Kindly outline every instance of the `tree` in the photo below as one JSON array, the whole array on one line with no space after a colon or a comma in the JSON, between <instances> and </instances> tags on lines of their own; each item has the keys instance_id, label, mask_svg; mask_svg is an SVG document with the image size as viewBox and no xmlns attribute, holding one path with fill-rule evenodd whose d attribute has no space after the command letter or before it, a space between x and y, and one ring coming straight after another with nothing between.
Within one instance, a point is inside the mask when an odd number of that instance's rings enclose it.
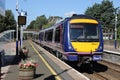
<instances>
[{"instance_id":1,"label":"tree","mask_svg":"<svg viewBox=\"0 0 120 80\"><path fill-rule=\"evenodd\" d=\"M11 29L14 29L15 31L16 27L16 22L13 14L11 10L7 10L5 11L6 13L5 17L4 17L0 15L0 28L1 26L0 31L0 32Z\"/></svg>"},{"instance_id":2,"label":"tree","mask_svg":"<svg viewBox=\"0 0 120 80\"><path fill-rule=\"evenodd\" d=\"M12 29L16 29L16 22L13 14L11 10L7 10L6 13L5 21L6 23L6 30Z\"/></svg>"},{"instance_id":3,"label":"tree","mask_svg":"<svg viewBox=\"0 0 120 80\"><path fill-rule=\"evenodd\" d=\"M100 19L101 11L100 7L101 9L100 4L95 3L93 6L94 7L88 7L88 8L85 13L87 15L94 17L98 19Z\"/></svg>"},{"instance_id":4,"label":"tree","mask_svg":"<svg viewBox=\"0 0 120 80\"><path fill-rule=\"evenodd\" d=\"M43 28L47 28L52 26L53 25L58 21L61 19L62 19L62 17L56 16L50 16L48 19L48 23L45 25L43 25Z\"/></svg>"},{"instance_id":5,"label":"tree","mask_svg":"<svg viewBox=\"0 0 120 80\"><path fill-rule=\"evenodd\" d=\"M103 0L102 4L101 5L102 12L101 16L102 22L105 24L103 26L107 28L112 28L113 30L114 27L114 23L113 25L114 21L114 17L115 19L114 14L114 10L115 10L113 6L113 2L111 2L108 0Z\"/></svg>"},{"instance_id":6,"label":"tree","mask_svg":"<svg viewBox=\"0 0 120 80\"><path fill-rule=\"evenodd\" d=\"M114 26L114 10L115 10L113 6L113 2L111 2L108 0L103 0L101 4L99 4L95 3L93 6L88 8L85 13L87 15L94 17L100 21L102 25L102 27L107 29L110 28L108 29L112 28L113 30Z\"/></svg>"},{"instance_id":7,"label":"tree","mask_svg":"<svg viewBox=\"0 0 120 80\"><path fill-rule=\"evenodd\" d=\"M37 17L34 25L36 29L41 29L43 28L41 27L47 23L47 19L45 15L41 15L43 16L39 16Z\"/></svg>"},{"instance_id":8,"label":"tree","mask_svg":"<svg viewBox=\"0 0 120 80\"><path fill-rule=\"evenodd\" d=\"M0 33L4 31L5 29L6 24L5 23L4 19L6 19L4 17L0 15Z\"/></svg>"},{"instance_id":9,"label":"tree","mask_svg":"<svg viewBox=\"0 0 120 80\"><path fill-rule=\"evenodd\" d=\"M38 16L35 21L34 19L30 24L29 26L28 24L28 29L41 29L50 27L54 24L61 19L62 19L62 17L56 16L50 16L48 19L44 16L46 15L40 15L42 16Z\"/></svg>"},{"instance_id":10,"label":"tree","mask_svg":"<svg viewBox=\"0 0 120 80\"><path fill-rule=\"evenodd\" d=\"M30 29L35 29L35 25L34 27L36 21L34 19L28 26L27 28Z\"/></svg>"}]
</instances>

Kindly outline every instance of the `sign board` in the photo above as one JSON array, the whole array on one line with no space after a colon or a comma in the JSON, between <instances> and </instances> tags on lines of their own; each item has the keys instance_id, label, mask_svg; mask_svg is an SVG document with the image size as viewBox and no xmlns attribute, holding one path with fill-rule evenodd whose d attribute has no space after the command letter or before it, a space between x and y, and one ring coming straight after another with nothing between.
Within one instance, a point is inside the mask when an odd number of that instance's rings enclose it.
<instances>
[{"instance_id":1,"label":"sign board","mask_svg":"<svg viewBox=\"0 0 120 80\"><path fill-rule=\"evenodd\" d=\"M5 16L5 0L0 0L0 15Z\"/></svg>"},{"instance_id":2,"label":"sign board","mask_svg":"<svg viewBox=\"0 0 120 80\"><path fill-rule=\"evenodd\" d=\"M26 16L18 16L18 25L26 25Z\"/></svg>"}]
</instances>

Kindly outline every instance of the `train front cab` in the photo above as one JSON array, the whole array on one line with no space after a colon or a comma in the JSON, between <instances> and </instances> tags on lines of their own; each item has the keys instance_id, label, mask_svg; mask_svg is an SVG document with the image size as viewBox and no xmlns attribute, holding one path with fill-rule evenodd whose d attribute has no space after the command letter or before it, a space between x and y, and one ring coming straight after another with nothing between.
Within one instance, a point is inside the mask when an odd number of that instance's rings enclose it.
<instances>
[{"instance_id":1,"label":"train front cab","mask_svg":"<svg viewBox=\"0 0 120 80\"><path fill-rule=\"evenodd\" d=\"M67 54L66 55L66 56L69 62L70 61L78 61L82 63L83 62L94 61L98 61L102 59L103 45L103 40L101 27L98 21L94 19L89 19L85 18L84 20L84 18L80 19L82 18L78 18L76 19L72 19L70 20L68 25L66 25L70 27L67 27L65 32L67 32L64 35L64 40L66 40L65 46L64 48ZM68 35L66 34L69 33Z\"/></svg>"}]
</instances>

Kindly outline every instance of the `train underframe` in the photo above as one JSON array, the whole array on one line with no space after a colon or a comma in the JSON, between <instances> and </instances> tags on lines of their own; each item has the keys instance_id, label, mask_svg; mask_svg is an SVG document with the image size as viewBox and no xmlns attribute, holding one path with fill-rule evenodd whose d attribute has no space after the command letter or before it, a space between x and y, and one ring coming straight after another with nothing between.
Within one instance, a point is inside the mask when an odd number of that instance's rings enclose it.
<instances>
[{"instance_id":1,"label":"train underframe","mask_svg":"<svg viewBox=\"0 0 120 80\"><path fill-rule=\"evenodd\" d=\"M62 53L56 50L54 50L48 47L43 47L46 49L51 53L60 59L64 61L70 61L77 62L77 65L80 66L83 64L90 64L94 62L102 60L102 54L101 53L99 54L86 54L88 55L81 54L83 55L79 54L72 54L74 53L70 54L71 53L68 54ZM96 57L96 58L95 59L95 57Z\"/></svg>"},{"instance_id":2,"label":"train underframe","mask_svg":"<svg viewBox=\"0 0 120 80\"><path fill-rule=\"evenodd\" d=\"M94 66L93 64L97 62L98 61L102 60L102 53L98 53L90 54L92 53L88 54L82 54L78 53L80 54L74 53L66 53L62 51L60 50L62 49L57 48L53 48L53 45L52 47L48 45L46 46L45 44L41 44L41 46L57 57L62 60L65 61L69 62L73 62L76 63L77 66L80 67L85 64L86 65L87 63L87 69L88 67L91 71Z\"/></svg>"}]
</instances>

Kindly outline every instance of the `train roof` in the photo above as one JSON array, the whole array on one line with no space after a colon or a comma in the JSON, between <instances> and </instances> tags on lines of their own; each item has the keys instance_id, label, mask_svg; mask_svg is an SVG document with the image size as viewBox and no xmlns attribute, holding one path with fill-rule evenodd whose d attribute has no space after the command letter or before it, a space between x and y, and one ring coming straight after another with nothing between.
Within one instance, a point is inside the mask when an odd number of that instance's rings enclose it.
<instances>
[{"instance_id":1,"label":"train roof","mask_svg":"<svg viewBox=\"0 0 120 80\"><path fill-rule=\"evenodd\" d=\"M47 30L50 30L56 27L58 26L56 25L59 25L63 23L64 21L68 20L68 21L72 19L78 19L76 18L87 19L93 19L97 21L98 21L98 20L90 16L82 14L78 15L77 14L73 14L73 16L69 17L66 18L59 21L52 26L48 28L41 30L40 33L42 31L43 32Z\"/></svg>"},{"instance_id":2,"label":"train roof","mask_svg":"<svg viewBox=\"0 0 120 80\"><path fill-rule=\"evenodd\" d=\"M82 14L78 15L77 14L73 14L72 18L71 16L70 19L75 19L79 18L83 19L81 18L86 19L93 19L98 20L90 16Z\"/></svg>"}]
</instances>

